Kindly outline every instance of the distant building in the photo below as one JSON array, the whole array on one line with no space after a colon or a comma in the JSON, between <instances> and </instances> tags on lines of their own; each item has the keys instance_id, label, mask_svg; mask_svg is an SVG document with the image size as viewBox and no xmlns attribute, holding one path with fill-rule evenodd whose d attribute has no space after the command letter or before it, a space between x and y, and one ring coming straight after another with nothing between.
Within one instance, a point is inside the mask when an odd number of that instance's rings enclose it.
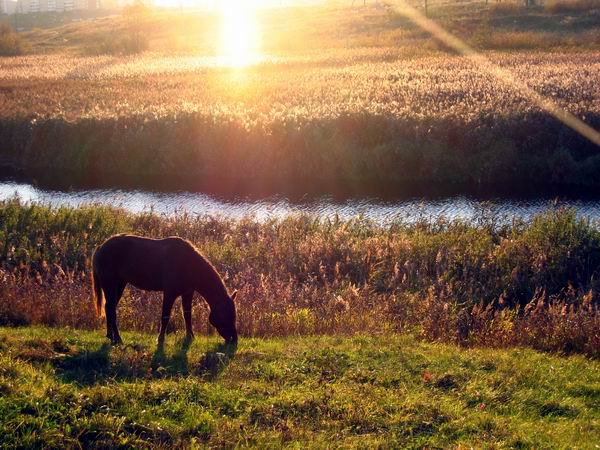
<instances>
[{"instance_id":1,"label":"distant building","mask_svg":"<svg viewBox=\"0 0 600 450\"><path fill-rule=\"evenodd\" d=\"M100 8L100 0L18 0L16 7L16 11L19 13L33 13L53 11L62 11L79 10L96 9ZM0 0L1 1L7 2L11 0Z\"/></svg>"},{"instance_id":2,"label":"distant building","mask_svg":"<svg viewBox=\"0 0 600 450\"><path fill-rule=\"evenodd\" d=\"M17 9L17 1L11 0L0 0L0 14L14 14Z\"/></svg>"},{"instance_id":3,"label":"distant building","mask_svg":"<svg viewBox=\"0 0 600 450\"><path fill-rule=\"evenodd\" d=\"M13 14L16 9L17 3L16 1L10 0L0 0L0 14Z\"/></svg>"}]
</instances>

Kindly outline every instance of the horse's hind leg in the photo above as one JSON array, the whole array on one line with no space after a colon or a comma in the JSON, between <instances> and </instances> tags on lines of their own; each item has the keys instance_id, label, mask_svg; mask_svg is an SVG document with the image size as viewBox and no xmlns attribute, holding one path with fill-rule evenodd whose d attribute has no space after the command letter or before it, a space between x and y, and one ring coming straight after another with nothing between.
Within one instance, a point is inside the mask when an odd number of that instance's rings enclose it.
<instances>
[{"instance_id":1,"label":"horse's hind leg","mask_svg":"<svg viewBox=\"0 0 600 450\"><path fill-rule=\"evenodd\" d=\"M126 283L120 280L114 280L105 290L105 305L107 328L107 336L113 344L120 344L122 341L118 330L116 309L119 301L123 293Z\"/></svg>"},{"instance_id":2,"label":"horse's hind leg","mask_svg":"<svg viewBox=\"0 0 600 450\"><path fill-rule=\"evenodd\" d=\"M192 325L192 307L193 291L184 293L182 296L182 300L183 312L186 328L186 339L191 340L195 337L194 336Z\"/></svg>"},{"instance_id":3,"label":"horse's hind leg","mask_svg":"<svg viewBox=\"0 0 600 450\"><path fill-rule=\"evenodd\" d=\"M163 345L166 331L168 325L173 304L177 297L178 296L166 291L164 293L162 309L161 324L160 330L158 338L158 344L159 346Z\"/></svg>"}]
</instances>

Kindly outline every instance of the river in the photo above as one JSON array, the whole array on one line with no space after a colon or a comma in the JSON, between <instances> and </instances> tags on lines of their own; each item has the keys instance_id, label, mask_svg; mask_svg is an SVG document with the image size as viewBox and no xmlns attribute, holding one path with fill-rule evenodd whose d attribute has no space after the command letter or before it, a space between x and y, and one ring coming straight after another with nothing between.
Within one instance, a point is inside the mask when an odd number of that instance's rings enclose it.
<instances>
[{"instance_id":1,"label":"river","mask_svg":"<svg viewBox=\"0 0 600 450\"><path fill-rule=\"evenodd\" d=\"M5 180L0 182L0 199L4 200L18 196L23 202L34 202L56 206L78 206L86 204L99 204L121 207L132 212L154 211L159 214L169 215L183 213L219 216L235 219L250 217L260 221L302 213L321 218L332 218L337 216L343 220L361 216L382 225L386 225L396 221L413 222L417 220L434 220L441 218L473 221L483 217L494 217L500 222L506 222L516 218L527 220L533 216L558 205L574 208L578 215L600 223L600 199L568 199L557 201L550 198L480 198L467 196L413 197L399 199L361 198L334 198L326 196L309 196L292 199L275 195L257 198L241 197L224 197L213 194L193 192L156 192L132 189L102 189L54 190L37 187L27 182Z\"/></svg>"}]
</instances>

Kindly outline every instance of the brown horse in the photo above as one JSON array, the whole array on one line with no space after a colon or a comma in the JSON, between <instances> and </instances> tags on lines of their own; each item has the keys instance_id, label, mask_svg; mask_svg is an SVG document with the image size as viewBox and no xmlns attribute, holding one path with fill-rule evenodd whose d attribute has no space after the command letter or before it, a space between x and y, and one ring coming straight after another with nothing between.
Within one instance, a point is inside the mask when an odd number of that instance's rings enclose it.
<instances>
[{"instance_id":1,"label":"brown horse","mask_svg":"<svg viewBox=\"0 0 600 450\"><path fill-rule=\"evenodd\" d=\"M213 266L186 240L176 237L161 239L153 239L123 234L111 237L98 247L94 253L92 279L97 314L102 317L102 305L104 296L107 328L107 336L115 345L122 342L117 325L116 309L125 287L129 283L140 289L150 291L163 291L163 300L160 332L158 338L159 346L163 343L173 304L177 297L181 296L188 340L193 338L191 315L192 300L195 290L204 297L210 308L209 321L227 342L237 342L235 298L236 292L229 296L223 281Z\"/></svg>"}]
</instances>

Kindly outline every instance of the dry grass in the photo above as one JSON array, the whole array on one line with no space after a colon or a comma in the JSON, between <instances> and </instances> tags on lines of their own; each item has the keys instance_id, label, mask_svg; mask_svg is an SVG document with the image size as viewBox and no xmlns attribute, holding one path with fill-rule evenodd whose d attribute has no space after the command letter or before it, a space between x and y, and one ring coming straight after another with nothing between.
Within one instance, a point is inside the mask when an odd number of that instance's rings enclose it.
<instances>
[{"instance_id":1,"label":"dry grass","mask_svg":"<svg viewBox=\"0 0 600 450\"><path fill-rule=\"evenodd\" d=\"M526 31L497 31L493 32L488 29L482 29L473 39L474 45L481 49L503 50L516 50L539 49L541 50L573 48L585 43L588 45L600 45L600 35L597 30L583 31L579 33Z\"/></svg>"},{"instance_id":2,"label":"dry grass","mask_svg":"<svg viewBox=\"0 0 600 450\"><path fill-rule=\"evenodd\" d=\"M497 1L493 2L490 2L488 7L491 14L498 15L514 15L521 14L527 10L524 6L523 1Z\"/></svg>"},{"instance_id":3,"label":"dry grass","mask_svg":"<svg viewBox=\"0 0 600 450\"><path fill-rule=\"evenodd\" d=\"M87 119L103 120L121 118L143 117L147 120L165 119L195 113L213 117L215 121L234 122L248 129L270 128L279 123L296 123L328 119L359 113L399 120L405 118L476 120L482 116L536 112L536 108L529 101L461 57L445 55L406 59L401 51L383 48L324 52L310 56L268 59L263 64L238 72L215 67L216 61L201 57L164 57L153 55L134 57L102 57L30 56L3 61L1 83L5 89L1 93L5 107L0 113L2 119L19 119L35 115L37 119L56 118L72 121ZM596 113L598 108L598 79L599 51L574 54L558 53L548 54L509 55L494 52L488 56L542 94L550 97L575 114ZM514 33L515 40L528 39L531 35Z\"/></svg>"},{"instance_id":4,"label":"dry grass","mask_svg":"<svg viewBox=\"0 0 600 450\"><path fill-rule=\"evenodd\" d=\"M195 188L195 180L225 177L254 184L271 183L280 188L291 180L364 186L375 181L400 184L434 183L467 186L521 184L588 187L600 184L598 148L538 108L528 99L459 56L443 53L433 39L393 9L382 5L355 9L332 7L282 9L262 12L260 20L264 22L264 62L241 70L224 69L218 60L218 18L209 14L147 14L135 26L149 37L149 50L142 55L82 57L80 52L110 36L121 36L130 26L126 17L100 19L92 23L73 23L55 30L32 31L27 37L37 46L53 47L61 53L3 60L0 81L0 142L5 142L0 159L6 165L35 174L61 173L67 183L102 179L156 185L163 180L174 180ZM434 16L443 26L482 48L531 50L515 54L489 51L486 55L543 95L596 128L600 127L599 40L593 20L578 16L565 35L509 19L491 27L489 17ZM106 48L92 49L92 53L120 53L123 46L109 39Z\"/></svg>"},{"instance_id":5,"label":"dry grass","mask_svg":"<svg viewBox=\"0 0 600 450\"><path fill-rule=\"evenodd\" d=\"M479 48L494 49L531 49L548 48L560 46L566 44L565 38L558 33L545 32L509 31L504 32L499 32L481 33L478 37L476 44Z\"/></svg>"},{"instance_id":6,"label":"dry grass","mask_svg":"<svg viewBox=\"0 0 600 450\"><path fill-rule=\"evenodd\" d=\"M196 180L210 177L279 182L294 179L364 184L374 180L404 183L426 182L468 184L530 183L589 186L597 183L598 148L552 118L529 101L461 57L448 55L405 59L394 49L356 49L272 60L240 72L211 66L211 59L195 57L175 58L157 56L76 58L55 55L15 58L4 63L0 91L0 139L8 144L1 151L6 163L25 170L69 172L87 178L119 176L130 180ZM599 52L512 55L493 53L488 56L540 93L597 128L600 123Z\"/></svg>"},{"instance_id":7,"label":"dry grass","mask_svg":"<svg viewBox=\"0 0 600 450\"><path fill-rule=\"evenodd\" d=\"M495 347L523 345L545 350L600 355L600 313L598 309L597 278L600 267L600 233L588 223L576 219L570 211L559 211L535 218L531 223L500 227L491 220L472 225L456 222L397 224L385 229L360 220L345 222L319 222L307 216L263 223L183 216L167 218L147 214L135 216L104 208L50 210L39 206L25 207L11 201L2 205L0 292L0 316L5 324L44 324L88 328L100 326L94 314L88 275L89 259L95 245L117 231L130 230L149 236L178 235L192 240L217 267L230 289L238 289L238 318L240 333L245 336L283 336L301 334L329 334L380 333L410 331L425 339ZM160 295L130 289L119 308L120 324L126 329L154 332L160 315ZM198 301L193 312L196 329L207 332L207 308ZM180 313L175 313L174 326L182 330Z\"/></svg>"},{"instance_id":8,"label":"dry grass","mask_svg":"<svg viewBox=\"0 0 600 450\"><path fill-rule=\"evenodd\" d=\"M278 8L258 11L256 18L261 34L261 49L265 54L277 56L298 56L328 50L367 47L390 47L430 54L435 39L401 14L400 2L394 1L371 3L366 7L349 8L347 4ZM147 37L149 51L170 55L176 54L214 56L220 52L220 16L213 12L191 12L146 11L65 24L54 28L38 27L25 33L36 53L52 53L87 54L99 52L98 42L109 42L129 33L133 28ZM588 15L599 8L596 0L545 2L544 8L525 8L522 1L484 2L460 2L441 0L429 0L428 5L429 16L450 31L468 42L487 24L490 18L496 19L496 25L487 32L493 34L514 31L545 34L548 21L562 22L565 14L570 14L567 27L575 34L585 33L592 24L597 31L598 17ZM594 48L596 44L580 39L569 39L561 44L583 49ZM415 0L407 2L422 12L424 3ZM537 21L528 18L545 16L547 20ZM30 25L34 27L35 19L26 18ZM111 47L105 49L107 54L115 54ZM502 21L503 17L515 19Z\"/></svg>"}]
</instances>

